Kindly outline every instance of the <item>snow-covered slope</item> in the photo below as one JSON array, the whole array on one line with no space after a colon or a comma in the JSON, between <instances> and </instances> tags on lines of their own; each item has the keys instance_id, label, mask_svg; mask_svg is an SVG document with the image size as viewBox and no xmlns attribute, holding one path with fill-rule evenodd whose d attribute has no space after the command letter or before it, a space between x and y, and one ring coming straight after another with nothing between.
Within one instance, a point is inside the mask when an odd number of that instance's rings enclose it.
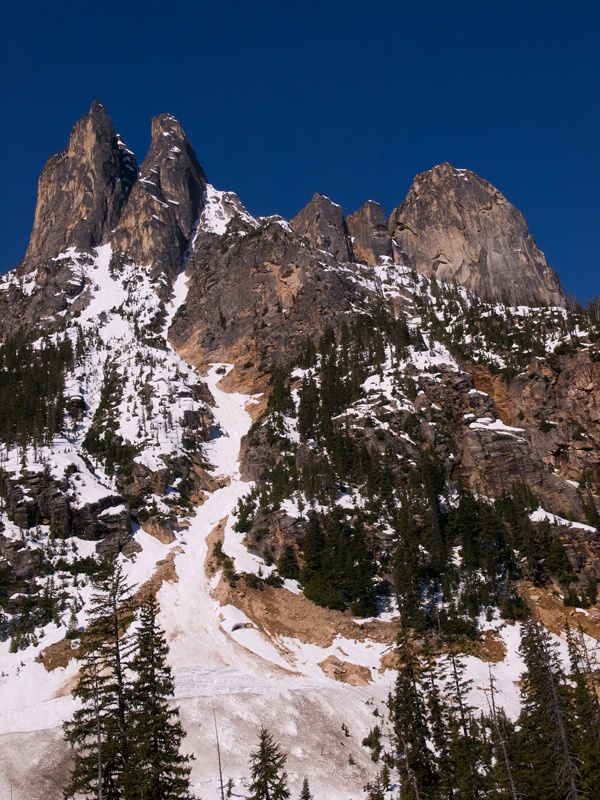
<instances>
[{"instance_id":1,"label":"snow-covered slope","mask_svg":"<svg viewBox=\"0 0 600 800\"><path fill-rule=\"evenodd\" d=\"M70 251L60 256L85 288L87 303L54 339L69 336L77 356L65 379L65 395L80 411L66 416L64 430L50 442L4 450L1 468L14 482L47 473L76 513L99 503L115 525L130 526L130 508L146 528L148 519L176 521L162 542L132 522L132 539L121 555L130 583L140 586L167 562L159 592L160 620L169 641L176 695L186 733L185 749L195 755L191 779L198 796L219 797L214 715L218 726L225 779L233 779L235 796L243 796L249 755L264 724L289 755L287 767L293 796L298 794L305 774L316 796L339 800L363 797L363 786L380 772L361 743L376 723L389 736L385 702L394 684L393 660L394 622L375 636L366 619L363 628L339 614L340 628L333 636L295 636L280 631L267 600L255 592L253 604L228 591L224 571L212 557L217 539L238 574L268 575L275 569L247 547L243 535L234 529L236 510L254 486L240 477L240 444L252 426L252 407L261 397L225 391L220 383L234 365L215 363L201 376L172 349L166 337L170 323L186 301L188 280L184 264L173 284L170 302L162 306L150 268L129 263L115 267L109 244L90 255ZM38 593L49 591L59 598L53 619L37 626L17 643L13 635L0 644L0 793L14 788L14 797L59 799L69 764L60 728L76 707L70 693L77 676L77 663L63 656L52 664L47 655L70 631L84 626L91 589L88 578L68 569L77 560L96 556L96 536L60 535L46 519L26 528L2 515L5 537L37 553L51 568L37 579ZM372 297L401 309L412 332L422 331L421 341L400 351L389 346L384 358L361 384L362 397L340 413L350 427L365 424L383 438L391 431L389 416L422 413L426 400L434 415L423 419L434 439L437 434L435 387L467 375L447 345L436 336L435 319L452 327L462 323L470 301L465 291L448 288L448 299L408 270L385 260L374 268L339 266L339 270ZM491 673L498 691L497 700L513 719L518 714L519 626L504 623L497 615L480 622L504 657L491 663L469 655L466 674L474 680L470 701L485 710ZM196 231L222 235L240 208L238 198L209 188ZM481 413L463 416L469 430L521 439L523 430ZM288 581L276 592L288 616L314 615L314 628L319 629L322 608L294 605L300 594L296 582ZM133 489L101 449L116 441L129 449L126 467L134 476ZM563 308L543 311L549 348L560 346ZM484 363L506 366L490 342L474 337L468 343ZM281 513L297 520L310 501L298 494L281 502ZM350 485L337 502L345 508L362 509L365 499ZM293 403L299 404L298 386L305 377L317 377L310 369L293 372ZM407 392L406 374L421 379L432 391ZM284 419L285 435L297 445L300 439L295 419ZM36 292L36 272L21 281L23 292ZM372 527L384 537L391 532L384 515ZM475 408L485 408L490 397L473 389ZM511 309L516 320L527 319L528 309ZM409 432L397 435L412 446ZM393 602L385 619L394 619Z\"/></svg>"}]
</instances>

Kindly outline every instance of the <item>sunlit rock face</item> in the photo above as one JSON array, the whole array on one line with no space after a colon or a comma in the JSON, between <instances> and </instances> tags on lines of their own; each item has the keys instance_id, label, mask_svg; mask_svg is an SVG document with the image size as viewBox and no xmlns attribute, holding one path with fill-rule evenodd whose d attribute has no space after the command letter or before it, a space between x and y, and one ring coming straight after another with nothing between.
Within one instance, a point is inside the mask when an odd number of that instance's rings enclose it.
<instances>
[{"instance_id":1,"label":"sunlit rock face","mask_svg":"<svg viewBox=\"0 0 600 800\"><path fill-rule=\"evenodd\" d=\"M102 104L94 102L86 115L74 125L67 149L51 157L46 164L40 178L34 224L22 270L25 274L71 247L81 251L87 251L107 241L119 218L120 212L137 177L137 168L135 156L116 134L111 120Z\"/></svg>"},{"instance_id":2,"label":"sunlit rock face","mask_svg":"<svg viewBox=\"0 0 600 800\"><path fill-rule=\"evenodd\" d=\"M414 268L423 275L447 282L455 282L485 298L517 304L522 303L564 305L565 297L559 278L549 266L528 230L523 215L492 185L468 170L458 169L444 163L416 177L404 203L392 213L390 224L392 235L400 250L407 254Z\"/></svg>"}]
</instances>

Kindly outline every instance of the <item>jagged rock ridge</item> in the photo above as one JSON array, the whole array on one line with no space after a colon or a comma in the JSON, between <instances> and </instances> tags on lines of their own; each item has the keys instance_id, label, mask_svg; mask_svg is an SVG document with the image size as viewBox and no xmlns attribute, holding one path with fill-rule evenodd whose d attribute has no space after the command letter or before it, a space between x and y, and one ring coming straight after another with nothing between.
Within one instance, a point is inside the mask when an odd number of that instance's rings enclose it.
<instances>
[{"instance_id":1,"label":"jagged rock ridge","mask_svg":"<svg viewBox=\"0 0 600 800\"><path fill-rule=\"evenodd\" d=\"M152 135L150 149L140 169L140 177L133 189L119 221L112 242L115 256L145 265L152 265L154 275L165 274L171 282L180 268L202 208L207 182L206 177L179 122L172 115L162 114L152 119Z\"/></svg>"}]
</instances>

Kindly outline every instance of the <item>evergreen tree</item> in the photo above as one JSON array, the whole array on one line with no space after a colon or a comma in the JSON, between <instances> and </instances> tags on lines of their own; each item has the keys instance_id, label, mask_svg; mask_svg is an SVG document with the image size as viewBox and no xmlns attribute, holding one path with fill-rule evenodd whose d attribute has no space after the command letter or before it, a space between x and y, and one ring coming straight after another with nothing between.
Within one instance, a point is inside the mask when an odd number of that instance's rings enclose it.
<instances>
[{"instance_id":1,"label":"evergreen tree","mask_svg":"<svg viewBox=\"0 0 600 800\"><path fill-rule=\"evenodd\" d=\"M301 793L298 800L314 800L313 796L310 791L308 778L304 777Z\"/></svg>"},{"instance_id":2,"label":"evergreen tree","mask_svg":"<svg viewBox=\"0 0 600 800\"><path fill-rule=\"evenodd\" d=\"M435 755L427 746L427 742L431 735L427 711L424 701L426 693L419 678L420 666L408 634L404 631L400 636L397 650L399 661L395 690L389 699L390 714L393 728L393 737L395 748L395 761L399 772L401 785L400 800L433 800L437 795L438 772Z\"/></svg>"},{"instance_id":3,"label":"evergreen tree","mask_svg":"<svg viewBox=\"0 0 600 800\"><path fill-rule=\"evenodd\" d=\"M495 692L494 681L490 667L489 671L490 683L489 695L487 697L493 734L492 744L495 750L496 759L492 769L492 783L497 789L501 796L509 795L512 800L519 800L519 794L516 786L513 769L509 752L509 744L514 734L514 726L506 715L504 709L497 709L495 699Z\"/></svg>"},{"instance_id":4,"label":"evergreen tree","mask_svg":"<svg viewBox=\"0 0 600 800\"><path fill-rule=\"evenodd\" d=\"M287 785L287 775L284 769L287 756L274 741L273 736L262 726L259 738L259 745L256 751L252 752L250 756L251 774L250 794L247 800L287 800L290 795Z\"/></svg>"},{"instance_id":5,"label":"evergreen tree","mask_svg":"<svg viewBox=\"0 0 600 800\"><path fill-rule=\"evenodd\" d=\"M191 797L189 790L190 757L180 753L180 745L185 734L179 719L179 711L169 707L168 699L174 695L174 686L170 668L167 663L168 648L162 631L157 624L158 605L152 596L141 608L139 627L135 639L135 653L130 662L131 669L136 675L131 688L131 704L129 730L129 746L130 754L126 777L126 797L130 800L186 800Z\"/></svg>"},{"instance_id":6,"label":"evergreen tree","mask_svg":"<svg viewBox=\"0 0 600 800\"><path fill-rule=\"evenodd\" d=\"M578 800L580 793L579 778L573 748L573 736L576 729L569 697L569 691L559 657L547 631L536 620L530 619L523 624L520 652L526 665L526 670L523 674L521 691L522 709L518 722L519 731L515 738L516 781L529 800Z\"/></svg>"},{"instance_id":7,"label":"evergreen tree","mask_svg":"<svg viewBox=\"0 0 600 800\"><path fill-rule=\"evenodd\" d=\"M568 627L566 632L571 666L571 680L573 684L573 706L577 740L575 746L582 789L584 797L600 797L600 700L598 694L598 666L588 650L582 629L574 630Z\"/></svg>"},{"instance_id":8,"label":"evergreen tree","mask_svg":"<svg viewBox=\"0 0 600 800\"><path fill-rule=\"evenodd\" d=\"M127 584L121 566L114 556L107 559L99 576L92 580L95 590L91 599L90 623L82 639L83 652L78 683L73 693L82 705L75 713L72 721L65 723L65 738L73 748L73 767L69 782L64 793L65 798L71 798L81 793L90 794L100 800L118 800L124 797L124 777L129 757L127 704L129 686L125 673L125 666L130 646L130 637L125 633L132 619L131 590Z\"/></svg>"}]
</instances>

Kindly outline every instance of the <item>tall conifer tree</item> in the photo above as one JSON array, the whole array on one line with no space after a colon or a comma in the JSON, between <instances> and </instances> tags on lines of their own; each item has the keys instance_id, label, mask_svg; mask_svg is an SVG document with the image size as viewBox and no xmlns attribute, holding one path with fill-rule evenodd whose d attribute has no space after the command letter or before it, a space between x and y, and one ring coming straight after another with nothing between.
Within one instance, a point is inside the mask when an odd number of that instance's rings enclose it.
<instances>
[{"instance_id":1,"label":"tall conifer tree","mask_svg":"<svg viewBox=\"0 0 600 800\"><path fill-rule=\"evenodd\" d=\"M78 683L73 694L82 703L71 721L65 724L65 737L72 746L74 761L69 783L64 792L65 798L72 798L79 794L90 794L99 800L119 800L124 797L124 777L129 757L127 708L129 687L126 675L126 664L131 642L126 630L132 620L131 591L125 579L122 567L112 555L106 561L100 576L93 581L94 591L91 600L90 622L82 640L83 653Z\"/></svg>"},{"instance_id":2,"label":"tall conifer tree","mask_svg":"<svg viewBox=\"0 0 600 800\"><path fill-rule=\"evenodd\" d=\"M256 751L252 752L250 757L251 775L250 793L247 800L288 800L290 795L287 785L287 775L284 769L287 758L286 754L280 749L267 729L262 727L259 737L259 745Z\"/></svg>"},{"instance_id":3,"label":"tall conifer tree","mask_svg":"<svg viewBox=\"0 0 600 800\"><path fill-rule=\"evenodd\" d=\"M152 596L141 608L139 627L135 637L135 653L129 665L136 676L132 683L129 734L130 755L126 777L126 797L130 800L188 800L191 796L189 790L190 757L180 753L181 742L185 734L180 721L178 710L169 706L168 699L174 695L174 686L170 668L167 663L168 649L164 634L157 623L158 605Z\"/></svg>"}]
</instances>

